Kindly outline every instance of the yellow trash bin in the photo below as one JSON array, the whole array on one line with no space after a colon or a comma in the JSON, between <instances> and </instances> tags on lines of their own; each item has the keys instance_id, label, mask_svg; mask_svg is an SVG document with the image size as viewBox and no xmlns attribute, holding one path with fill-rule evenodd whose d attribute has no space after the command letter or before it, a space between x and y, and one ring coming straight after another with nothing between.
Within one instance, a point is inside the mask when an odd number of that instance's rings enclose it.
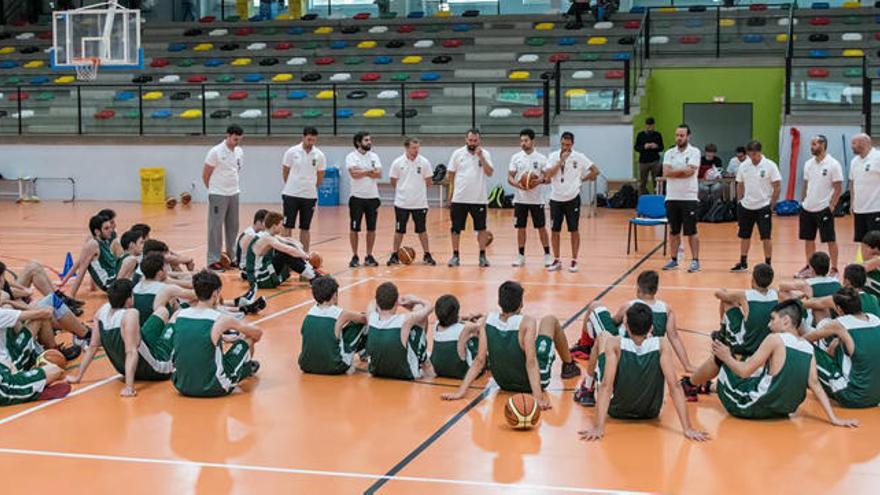
<instances>
[{"instance_id":1,"label":"yellow trash bin","mask_svg":"<svg viewBox=\"0 0 880 495\"><path fill-rule=\"evenodd\" d=\"M165 168L140 168L141 188L141 200L143 204L161 204L165 202Z\"/></svg>"}]
</instances>

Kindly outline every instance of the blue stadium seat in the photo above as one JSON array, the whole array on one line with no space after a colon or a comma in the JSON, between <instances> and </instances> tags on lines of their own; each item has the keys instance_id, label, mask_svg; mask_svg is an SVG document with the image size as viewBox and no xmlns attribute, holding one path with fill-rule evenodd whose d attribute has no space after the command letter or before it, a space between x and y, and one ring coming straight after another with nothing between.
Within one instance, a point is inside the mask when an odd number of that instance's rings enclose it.
<instances>
[{"instance_id":1,"label":"blue stadium seat","mask_svg":"<svg viewBox=\"0 0 880 495\"><path fill-rule=\"evenodd\" d=\"M621 61L630 60L631 56L631 52L618 52L614 54L612 58L615 60Z\"/></svg>"},{"instance_id":2,"label":"blue stadium seat","mask_svg":"<svg viewBox=\"0 0 880 495\"><path fill-rule=\"evenodd\" d=\"M827 58L829 55L828 51L823 49L811 49L808 54L810 58Z\"/></svg>"},{"instance_id":3,"label":"blue stadium seat","mask_svg":"<svg viewBox=\"0 0 880 495\"><path fill-rule=\"evenodd\" d=\"M441 76L437 73L435 72L425 72L421 74L421 80L424 81L434 81L438 80Z\"/></svg>"},{"instance_id":4,"label":"blue stadium seat","mask_svg":"<svg viewBox=\"0 0 880 495\"><path fill-rule=\"evenodd\" d=\"M223 65L224 65L225 62L221 59L213 58L205 61L204 64L205 67L217 67Z\"/></svg>"},{"instance_id":5,"label":"blue stadium seat","mask_svg":"<svg viewBox=\"0 0 880 495\"><path fill-rule=\"evenodd\" d=\"M339 109L337 109L336 114L337 118L345 119L348 118L352 117L354 113L351 109L343 108Z\"/></svg>"},{"instance_id":6,"label":"blue stadium seat","mask_svg":"<svg viewBox=\"0 0 880 495\"><path fill-rule=\"evenodd\" d=\"M302 35L305 31L306 30L302 27L298 26L293 26L295 27L292 27L287 30L287 34L294 35Z\"/></svg>"},{"instance_id":7,"label":"blue stadium seat","mask_svg":"<svg viewBox=\"0 0 880 495\"><path fill-rule=\"evenodd\" d=\"M306 91L302 90L293 90L288 93L287 98L289 100L302 100L306 98L308 96Z\"/></svg>"},{"instance_id":8,"label":"blue stadium seat","mask_svg":"<svg viewBox=\"0 0 880 495\"><path fill-rule=\"evenodd\" d=\"M422 11L412 11L414 12L410 12L407 16L407 18L414 19L419 19L424 17L425 13Z\"/></svg>"},{"instance_id":9,"label":"blue stadium seat","mask_svg":"<svg viewBox=\"0 0 880 495\"><path fill-rule=\"evenodd\" d=\"M169 44L167 50L169 52L180 52L186 50L187 46L185 43L175 42Z\"/></svg>"},{"instance_id":10,"label":"blue stadium seat","mask_svg":"<svg viewBox=\"0 0 880 495\"><path fill-rule=\"evenodd\" d=\"M255 83L263 81L264 77L260 74L254 73L252 74L248 74L243 77L243 81L249 83Z\"/></svg>"},{"instance_id":11,"label":"blue stadium seat","mask_svg":"<svg viewBox=\"0 0 880 495\"><path fill-rule=\"evenodd\" d=\"M454 25L453 24L452 31L457 32L468 32L471 28L470 24L459 23Z\"/></svg>"},{"instance_id":12,"label":"blue stadium seat","mask_svg":"<svg viewBox=\"0 0 880 495\"><path fill-rule=\"evenodd\" d=\"M386 65L391 63L393 59L389 56L385 56L383 55L384 56L379 56L375 57L373 63L377 65Z\"/></svg>"},{"instance_id":13,"label":"blue stadium seat","mask_svg":"<svg viewBox=\"0 0 880 495\"><path fill-rule=\"evenodd\" d=\"M151 113L151 118L156 119L165 119L170 118L173 114L171 110L169 109L161 109L155 111Z\"/></svg>"},{"instance_id":14,"label":"blue stadium seat","mask_svg":"<svg viewBox=\"0 0 880 495\"><path fill-rule=\"evenodd\" d=\"M763 41L764 39L762 35L758 34L747 34L742 36L742 41L746 43L759 43Z\"/></svg>"},{"instance_id":15,"label":"blue stadium seat","mask_svg":"<svg viewBox=\"0 0 880 495\"><path fill-rule=\"evenodd\" d=\"M569 37L563 37L558 40L558 45L561 46L572 46L576 44L576 42L575 38Z\"/></svg>"},{"instance_id":16,"label":"blue stadium seat","mask_svg":"<svg viewBox=\"0 0 880 495\"><path fill-rule=\"evenodd\" d=\"M30 80L30 84L36 85L40 85L48 83L51 79L47 76L36 76Z\"/></svg>"},{"instance_id":17,"label":"blue stadium seat","mask_svg":"<svg viewBox=\"0 0 880 495\"><path fill-rule=\"evenodd\" d=\"M119 91L114 97L114 101L122 102L127 101L133 100L135 97L135 93L128 91Z\"/></svg>"},{"instance_id":18,"label":"blue stadium seat","mask_svg":"<svg viewBox=\"0 0 880 495\"><path fill-rule=\"evenodd\" d=\"M348 47L348 43L346 41L340 40L335 40L330 43L330 48L333 49L344 49Z\"/></svg>"},{"instance_id":19,"label":"blue stadium seat","mask_svg":"<svg viewBox=\"0 0 880 495\"><path fill-rule=\"evenodd\" d=\"M810 5L812 9L830 9L830 3L828 2L814 2Z\"/></svg>"}]
</instances>

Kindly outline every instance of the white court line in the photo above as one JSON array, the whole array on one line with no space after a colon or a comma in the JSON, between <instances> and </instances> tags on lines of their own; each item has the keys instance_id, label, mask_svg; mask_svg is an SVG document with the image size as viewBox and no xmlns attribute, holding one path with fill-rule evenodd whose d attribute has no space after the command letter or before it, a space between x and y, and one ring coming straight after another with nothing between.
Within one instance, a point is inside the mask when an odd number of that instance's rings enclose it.
<instances>
[{"instance_id":1,"label":"white court line","mask_svg":"<svg viewBox=\"0 0 880 495\"><path fill-rule=\"evenodd\" d=\"M507 490L544 491L601 494L640 494L648 492L641 492L588 488L552 485L522 484L509 484L505 483L408 476L391 476L368 473L290 468L242 464L222 463L169 459L90 454L36 450L0 448L1 454L24 455L118 462L152 464L199 468L214 468L247 471L346 478L377 480L385 479L389 480L465 486L474 486Z\"/></svg>"},{"instance_id":2,"label":"white court line","mask_svg":"<svg viewBox=\"0 0 880 495\"><path fill-rule=\"evenodd\" d=\"M0 420L0 426L20 418L64 401L65 400L71 398L89 391L121 378L121 375L116 374L112 376L83 388L79 389L60 399L45 401L40 404L24 410L6 418Z\"/></svg>"},{"instance_id":3,"label":"white court line","mask_svg":"<svg viewBox=\"0 0 880 495\"><path fill-rule=\"evenodd\" d=\"M434 279L394 277L374 275L370 278L378 280L391 280L398 284L410 282L425 283L477 284L495 283L500 284L509 279L487 280ZM556 286L569 287L594 288L599 288L603 289L607 288L608 284L567 283L565 282L535 282L517 281L522 285L526 285L550 287ZM675 290L690 291L707 291L714 292L718 288L712 287L704 287L684 286L662 285L661 291ZM629 285L622 284L614 286L617 288L624 288L637 289L637 285ZM355 277L347 276L349 277L336 277L342 279L355 279Z\"/></svg>"}]
</instances>

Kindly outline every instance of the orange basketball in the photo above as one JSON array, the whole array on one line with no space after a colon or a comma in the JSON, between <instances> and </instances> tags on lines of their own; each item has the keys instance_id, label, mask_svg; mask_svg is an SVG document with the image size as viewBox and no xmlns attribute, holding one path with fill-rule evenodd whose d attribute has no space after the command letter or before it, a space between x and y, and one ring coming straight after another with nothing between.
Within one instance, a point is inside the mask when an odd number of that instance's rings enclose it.
<instances>
[{"instance_id":1,"label":"orange basketball","mask_svg":"<svg viewBox=\"0 0 880 495\"><path fill-rule=\"evenodd\" d=\"M166 208L170 209L174 209L176 207L177 203L177 199L173 197L168 197L165 202L165 204Z\"/></svg>"},{"instance_id":2,"label":"orange basketball","mask_svg":"<svg viewBox=\"0 0 880 495\"><path fill-rule=\"evenodd\" d=\"M220 259L219 262L222 268L227 269L229 269L233 264L231 258L225 253L221 253Z\"/></svg>"},{"instance_id":3,"label":"orange basketball","mask_svg":"<svg viewBox=\"0 0 880 495\"><path fill-rule=\"evenodd\" d=\"M531 395L521 393L511 396L508 400L505 406L505 418L509 426L515 429L529 429L537 425L540 419L540 409L537 403Z\"/></svg>"},{"instance_id":4,"label":"orange basketball","mask_svg":"<svg viewBox=\"0 0 880 495\"><path fill-rule=\"evenodd\" d=\"M525 170L520 176L518 182L519 186L524 189L530 190L538 186L541 182L542 178L539 172L532 170Z\"/></svg>"},{"instance_id":5,"label":"orange basketball","mask_svg":"<svg viewBox=\"0 0 880 495\"><path fill-rule=\"evenodd\" d=\"M185 206L190 204L192 200L192 195L188 192L182 192L180 196L180 200L183 206L184 205Z\"/></svg>"},{"instance_id":6,"label":"orange basketball","mask_svg":"<svg viewBox=\"0 0 880 495\"><path fill-rule=\"evenodd\" d=\"M55 349L49 349L44 352L37 358L36 367L41 367L51 363L63 369L67 366L67 360L61 352Z\"/></svg>"},{"instance_id":7,"label":"orange basketball","mask_svg":"<svg viewBox=\"0 0 880 495\"><path fill-rule=\"evenodd\" d=\"M313 267L311 268L317 269L321 267L322 263L322 258L320 254L316 252L311 252L309 255L309 264Z\"/></svg>"},{"instance_id":8,"label":"orange basketball","mask_svg":"<svg viewBox=\"0 0 880 495\"><path fill-rule=\"evenodd\" d=\"M416 254L415 250L411 247L407 246L402 246L398 251L398 258L401 263L405 265L410 265L415 260Z\"/></svg>"}]
</instances>

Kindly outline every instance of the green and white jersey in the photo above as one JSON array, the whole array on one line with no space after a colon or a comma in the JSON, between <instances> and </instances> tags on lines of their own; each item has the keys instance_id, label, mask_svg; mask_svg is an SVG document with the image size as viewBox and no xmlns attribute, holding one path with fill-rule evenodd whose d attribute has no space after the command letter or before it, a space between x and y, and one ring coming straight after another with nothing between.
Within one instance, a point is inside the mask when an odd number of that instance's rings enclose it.
<instances>
[{"instance_id":1,"label":"green and white jersey","mask_svg":"<svg viewBox=\"0 0 880 495\"><path fill-rule=\"evenodd\" d=\"M277 273L273 264L275 251L271 248L262 255L257 255L254 250L257 241L268 235L268 232L261 232L256 234L248 247L246 255L246 272L249 282L256 285L260 288L275 288L283 282L289 277L289 270L282 273Z\"/></svg>"},{"instance_id":2,"label":"green and white jersey","mask_svg":"<svg viewBox=\"0 0 880 495\"><path fill-rule=\"evenodd\" d=\"M519 332L523 316L519 314L513 315L502 321L500 313L490 313L487 318L486 328L487 348L489 359L489 366L494 379L501 389L514 392L532 393L527 371L525 354L519 342ZM552 339L548 336L538 335L535 342L537 362L540 376L540 383L542 390L549 385L552 365L555 358L555 353Z\"/></svg>"},{"instance_id":3,"label":"green and white jersey","mask_svg":"<svg viewBox=\"0 0 880 495\"><path fill-rule=\"evenodd\" d=\"M303 372L310 373L335 375L347 373L352 364L354 354L364 348L365 326L355 323L349 323L342 329L341 338L337 338L335 331L336 324L343 311L339 306L330 306L322 307L317 304L310 309L301 326L302 344L302 349L298 359L298 363Z\"/></svg>"},{"instance_id":4,"label":"green and white jersey","mask_svg":"<svg viewBox=\"0 0 880 495\"><path fill-rule=\"evenodd\" d=\"M139 283L143 277L139 264L142 257L138 256L133 258L135 258L137 263L133 272L130 279L134 285ZM118 259L117 264L121 270L123 262L128 258L133 256L127 253L123 253Z\"/></svg>"},{"instance_id":5,"label":"green and white jersey","mask_svg":"<svg viewBox=\"0 0 880 495\"><path fill-rule=\"evenodd\" d=\"M228 353L236 353L236 367L230 368L227 364L227 358L222 349L222 340L214 343L211 337L212 329L216 320L223 315L215 309L192 307L178 312L174 322L173 353L174 371L172 377L173 384L180 393L187 396L206 397L221 396L231 393L243 374L242 369L246 364L249 369L250 352L247 346L239 346L245 341L239 341L229 349Z\"/></svg>"},{"instance_id":6,"label":"green and white jersey","mask_svg":"<svg viewBox=\"0 0 880 495\"><path fill-rule=\"evenodd\" d=\"M617 325L613 319L611 312L604 306L598 306L590 313L589 318L590 323L597 335L602 332L606 332L612 335L630 338L622 325ZM664 301L658 300L651 302L639 299L629 301L628 306L637 303L641 303L650 307L652 311L652 323L653 327L652 332L652 336L661 337L665 336L667 332L668 314L668 306Z\"/></svg>"},{"instance_id":7,"label":"green and white jersey","mask_svg":"<svg viewBox=\"0 0 880 495\"><path fill-rule=\"evenodd\" d=\"M751 288L745 292L748 308L748 319L744 318L741 310L737 307L730 308L725 313L722 323L722 333L725 339L730 345L733 353L748 356L753 355L766 336L770 334L769 327L770 315L773 309L778 303L778 293L770 288L765 295Z\"/></svg>"},{"instance_id":8,"label":"green and white jersey","mask_svg":"<svg viewBox=\"0 0 880 495\"><path fill-rule=\"evenodd\" d=\"M842 288L842 286L837 278L829 276L823 276L821 277L814 277L806 279L807 284L809 284L812 290L814 297L818 298L832 295Z\"/></svg>"},{"instance_id":9,"label":"green and white jersey","mask_svg":"<svg viewBox=\"0 0 880 495\"><path fill-rule=\"evenodd\" d=\"M433 338L433 348L431 354L432 365L437 375L443 377L463 379L477 354L479 340L475 335L466 342L466 356L463 360L458 352L458 342L461 334L465 327L464 322L459 322L447 327L442 327L436 323Z\"/></svg>"},{"instance_id":10,"label":"green and white jersey","mask_svg":"<svg viewBox=\"0 0 880 495\"><path fill-rule=\"evenodd\" d=\"M656 336L649 336L640 344L629 338L620 338L620 357L618 362L612 397L608 412L611 417L619 419L652 419L658 416L663 403L665 379L660 364L660 338ZM598 357L596 368L596 381L601 384L605 377L606 353L602 352Z\"/></svg>"},{"instance_id":11,"label":"green and white jersey","mask_svg":"<svg viewBox=\"0 0 880 495\"><path fill-rule=\"evenodd\" d=\"M173 368L171 359L173 328L157 316L151 316L140 329L141 337L138 347L138 362L134 377L138 380L164 380L169 378ZM121 328L123 319L125 315L126 309L113 309L109 303L105 303L95 315L102 345L109 360L117 372L124 375L126 350Z\"/></svg>"},{"instance_id":12,"label":"green and white jersey","mask_svg":"<svg viewBox=\"0 0 880 495\"><path fill-rule=\"evenodd\" d=\"M859 291L862 308L862 311L865 313L880 317L880 300L874 295L864 291Z\"/></svg>"},{"instance_id":13,"label":"green and white jersey","mask_svg":"<svg viewBox=\"0 0 880 495\"><path fill-rule=\"evenodd\" d=\"M149 280L144 279L135 285L132 290L133 306L139 313L139 324L143 325L149 317L153 314L155 298L158 294L166 285L163 281Z\"/></svg>"},{"instance_id":14,"label":"green and white jersey","mask_svg":"<svg viewBox=\"0 0 880 495\"><path fill-rule=\"evenodd\" d=\"M652 302L639 299L630 300L629 306L635 303L643 303L651 308L653 317L652 322L653 327L651 332L654 337L664 337L667 332L668 312L669 312L667 304L663 300L656 299Z\"/></svg>"},{"instance_id":15,"label":"green and white jersey","mask_svg":"<svg viewBox=\"0 0 880 495\"><path fill-rule=\"evenodd\" d=\"M867 321L852 315L845 315L833 320L843 325L855 343L852 355L847 354L844 344L839 345L833 357L824 352L817 352L817 368L819 379L828 394L844 407L861 408L880 405L880 335L880 318L873 315L866 315Z\"/></svg>"},{"instance_id":16,"label":"green and white jersey","mask_svg":"<svg viewBox=\"0 0 880 495\"><path fill-rule=\"evenodd\" d=\"M867 277L865 289L867 292L879 298L880 298L880 269L876 269L867 272Z\"/></svg>"},{"instance_id":17,"label":"green and white jersey","mask_svg":"<svg viewBox=\"0 0 880 495\"><path fill-rule=\"evenodd\" d=\"M401 343L401 331L407 316L406 314L396 314L383 319L378 312L372 312L368 318L368 332L366 348L369 356L369 372L375 376L408 380L413 380L421 377L421 370L420 366L427 358L427 342L424 329L414 325L410 331L406 346Z\"/></svg>"},{"instance_id":18,"label":"green and white jersey","mask_svg":"<svg viewBox=\"0 0 880 495\"><path fill-rule=\"evenodd\" d=\"M14 373L4 365L0 364L0 406L14 405L37 400L47 385L45 371L40 368Z\"/></svg>"},{"instance_id":19,"label":"green and white jersey","mask_svg":"<svg viewBox=\"0 0 880 495\"><path fill-rule=\"evenodd\" d=\"M20 371L31 369L35 364L37 359L44 349L33 337L33 335L27 327L20 325L17 330L15 327L8 327L4 329L0 329L0 362L4 361L8 361L14 364L15 368Z\"/></svg>"},{"instance_id":20,"label":"green and white jersey","mask_svg":"<svg viewBox=\"0 0 880 495\"><path fill-rule=\"evenodd\" d=\"M805 340L789 333L780 333L767 338L780 338L784 344L786 352L783 366L778 374L772 375L769 371L769 364L748 378L741 378L724 365L719 372L717 385L719 398L730 415L748 419L760 419L783 418L796 411L805 398L808 385L810 368L813 357L813 347Z\"/></svg>"},{"instance_id":21,"label":"green and white jersey","mask_svg":"<svg viewBox=\"0 0 880 495\"><path fill-rule=\"evenodd\" d=\"M119 270L121 259L116 257L113 253L110 240L105 241L97 239L99 247L99 251L97 256L90 263L88 267L88 271L98 287L102 290L106 292L108 285L115 280Z\"/></svg>"},{"instance_id":22,"label":"green and white jersey","mask_svg":"<svg viewBox=\"0 0 880 495\"><path fill-rule=\"evenodd\" d=\"M246 270L246 253L242 251L240 243L245 236L254 236L256 233L252 225L246 228L242 233L240 233L236 239L235 256L234 264L242 270Z\"/></svg>"}]
</instances>

